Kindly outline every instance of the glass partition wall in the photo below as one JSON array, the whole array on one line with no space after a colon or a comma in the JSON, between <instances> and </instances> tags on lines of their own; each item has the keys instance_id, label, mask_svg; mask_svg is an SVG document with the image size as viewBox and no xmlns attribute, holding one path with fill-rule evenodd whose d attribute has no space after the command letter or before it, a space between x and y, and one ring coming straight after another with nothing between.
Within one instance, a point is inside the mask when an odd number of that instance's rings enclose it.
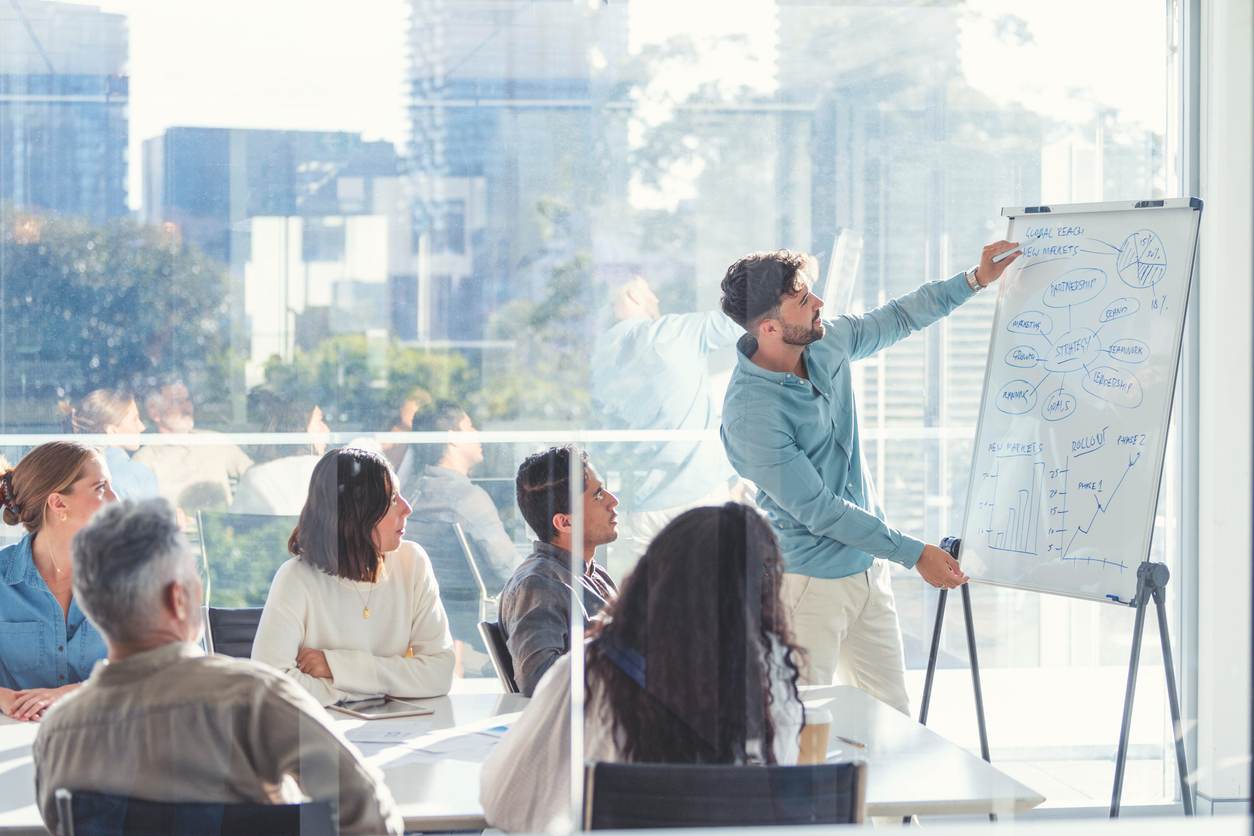
<instances>
[{"instance_id":1,"label":"glass partition wall","mask_svg":"<svg viewBox=\"0 0 1254 836\"><path fill-rule=\"evenodd\" d=\"M1175 21L1158 0L1051 4L750 2L387 0L364 10L339 4L183 3L179 13L144 0L16 1L0 10L0 452L14 463L33 445L72 432L109 449L117 486L169 498L202 548L217 603L260 607L321 450L366 444L386 455L413 510L409 536L462 574L465 543L481 573L440 582L458 650L458 676L489 688L494 674L475 622L495 618L498 592L538 537L520 510L516 482L524 458L552 446L574 445L587 459L566 473L571 543L595 534L595 560L621 590L655 537L685 509L760 502L756 487L732 468L718 432L741 329L719 311L720 281L731 262L751 251L785 248L814 255L813 279L825 316L860 315L927 282L965 271L1005 229L1001 206L1178 196ZM1103 809L1108 803L1133 621L1130 610L976 584L972 594L993 763L1055 806ZM850 367L862 457L890 525L931 544L960 531L995 294L983 293L926 330ZM1156 634L1147 631L1123 800L1125 805L1178 803ZM943 634L929 727L978 753L963 626L955 600ZM917 714L938 595L916 572L893 565L890 579L903 641L910 712ZM1153 553L1180 579L1180 439L1174 440L1156 522ZM569 602L573 717L583 717L584 632L577 591ZM644 597L686 594L694 619L717 616L722 585L648 589ZM571 815L580 807L585 725L572 722ZM712 704L674 684L672 712L696 726ZM1174 636L1195 591L1176 581L1169 589ZM753 540L757 517L724 523L718 543ZM595 480L614 519L596 518L584 490ZM762 636L776 613L751 608ZM593 665L632 666L594 650ZM674 650L674 665L703 662Z\"/></svg>"}]
</instances>

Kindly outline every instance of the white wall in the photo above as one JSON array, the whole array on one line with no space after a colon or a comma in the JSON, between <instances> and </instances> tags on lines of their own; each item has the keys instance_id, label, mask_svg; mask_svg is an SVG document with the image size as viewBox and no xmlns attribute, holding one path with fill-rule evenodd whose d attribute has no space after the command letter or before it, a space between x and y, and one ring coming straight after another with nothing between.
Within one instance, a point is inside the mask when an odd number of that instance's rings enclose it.
<instances>
[{"instance_id":1,"label":"white wall","mask_svg":"<svg viewBox=\"0 0 1254 836\"><path fill-rule=\"evenodd\" d=\"M1254 5L1248 0L1201 0L1201 196L1205 202L1201 233L1198 321L1200 337L1199 456L1199 626L1198 789L1204 801L1249 797L1250 720L1251 476L1251 405L1254 364L1251 350L1252 270L1254 215L1254 63Z\"/></svg>"}]
</instances>

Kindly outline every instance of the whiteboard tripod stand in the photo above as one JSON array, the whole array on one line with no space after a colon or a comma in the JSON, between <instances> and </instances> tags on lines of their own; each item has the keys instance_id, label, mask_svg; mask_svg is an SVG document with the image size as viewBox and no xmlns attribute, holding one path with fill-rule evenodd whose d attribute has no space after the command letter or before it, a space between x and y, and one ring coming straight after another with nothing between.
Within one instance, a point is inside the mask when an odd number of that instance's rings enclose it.
<instances>
[{"instance_id":1,"label":"whiteboard tripod stand","mask_svg":"<svg viewBox=\"0 0 1254 836\"><path fill-rule=\"evenodd\" d=\"M1193 798L1187 782L1187 757L1183 739L1184 733L1172 655L1165 601L1165 588L1171 574L1165 564L1145 560L1138 568L1136 593L1128 606L1136 609L1126 688L1109 817L1116 819L1119 815L1146 611L1152 601L1156 610L1171 717L1179 784L1185 815L1194 816ZM961 588L967 644L972 676L974 698L982 759L991 763L979 668L969 584L963 584ZM919 717L920 724L926 725L937 663L948 590L942 589L939 594ZM958 561L962 539L949 537L942 540L940 545ZM996 813L989 813L990 821L996 821ZM908 816L903 823L911 822Z\"/></svg>"}]
</instances>

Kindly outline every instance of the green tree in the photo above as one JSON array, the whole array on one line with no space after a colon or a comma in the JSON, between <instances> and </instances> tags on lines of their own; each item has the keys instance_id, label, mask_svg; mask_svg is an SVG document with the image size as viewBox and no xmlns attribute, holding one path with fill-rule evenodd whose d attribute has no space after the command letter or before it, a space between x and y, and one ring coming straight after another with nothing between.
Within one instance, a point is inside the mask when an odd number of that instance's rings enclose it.
<instances>
[{"instance_id":1,"label":"green tree","mask_svg":"<svg viewBox=\"0 0 1254 836\"><path fill-rule=\"evenodd\" d=\"M200 399L224 398L226 379L221 370L225 363L227 336L227 279L221 268L201 252L181 243L176 234L123 219L99 226L80 219L0 211L0 285L5 319L0 330L0 393L5 398L5 424L37 425L51 421L56 398L77 397L99 386L142 385L153 372L176 371L212 388L197 393Z\"/></svg>"},{"instance_id":2,"label":"green tree","mask_svg":"<svg viewBox=\"0 0 1254 836\"><path fill-rule=\"evenodd\" d=\"M478 376L462 355L451 351L426 349L403 345L394 340L373 344L363 335L340 335L323 340L309 350L298 350L289 364L272 357L265 370L266 384L281 394L312 399L322 406L333 429L385 430L384 421L391 420L400 404L416 386L424 389L436 398L448 398L465 404L479 388Z\"/></svg>"}]
</instances>

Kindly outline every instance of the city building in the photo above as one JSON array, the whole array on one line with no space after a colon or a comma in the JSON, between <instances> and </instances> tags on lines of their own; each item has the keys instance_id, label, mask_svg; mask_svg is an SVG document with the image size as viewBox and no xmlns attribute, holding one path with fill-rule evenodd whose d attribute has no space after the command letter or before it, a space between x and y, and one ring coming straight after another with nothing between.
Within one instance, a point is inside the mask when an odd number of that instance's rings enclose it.
<instances>
[{"instance_id":1,"label":"city building","mask_svg":"<svg viewBox=\"0 0 1254 836\"><path fill-rule=\"evenodd\" d=\"M234 287L231 297L232 338L236 355L245 357L244 386L261 382L264 365L272 356L289 363L296 347L310 348L329 335L347 333L415 337L419 315L414 268L416 245L411 236L407 194L399 157L388 141L367 141L355 133L176 127L144 143L144 212L147 223L171 225L178 235L229 267Z\"/></svg>"},{"instance_id":2,"label":"city building","mask_svg":"<svg viewBox=\"0 0 1254 836\"><path fill-rule=\"evenodd\" d=\"M101 11L98 7L37 0L13 0L0 6L0 155L0 202L15 209L82 217L97 223L127 214L128 61L128 28L126 16Z\"/></svg>"}]
</instances>

